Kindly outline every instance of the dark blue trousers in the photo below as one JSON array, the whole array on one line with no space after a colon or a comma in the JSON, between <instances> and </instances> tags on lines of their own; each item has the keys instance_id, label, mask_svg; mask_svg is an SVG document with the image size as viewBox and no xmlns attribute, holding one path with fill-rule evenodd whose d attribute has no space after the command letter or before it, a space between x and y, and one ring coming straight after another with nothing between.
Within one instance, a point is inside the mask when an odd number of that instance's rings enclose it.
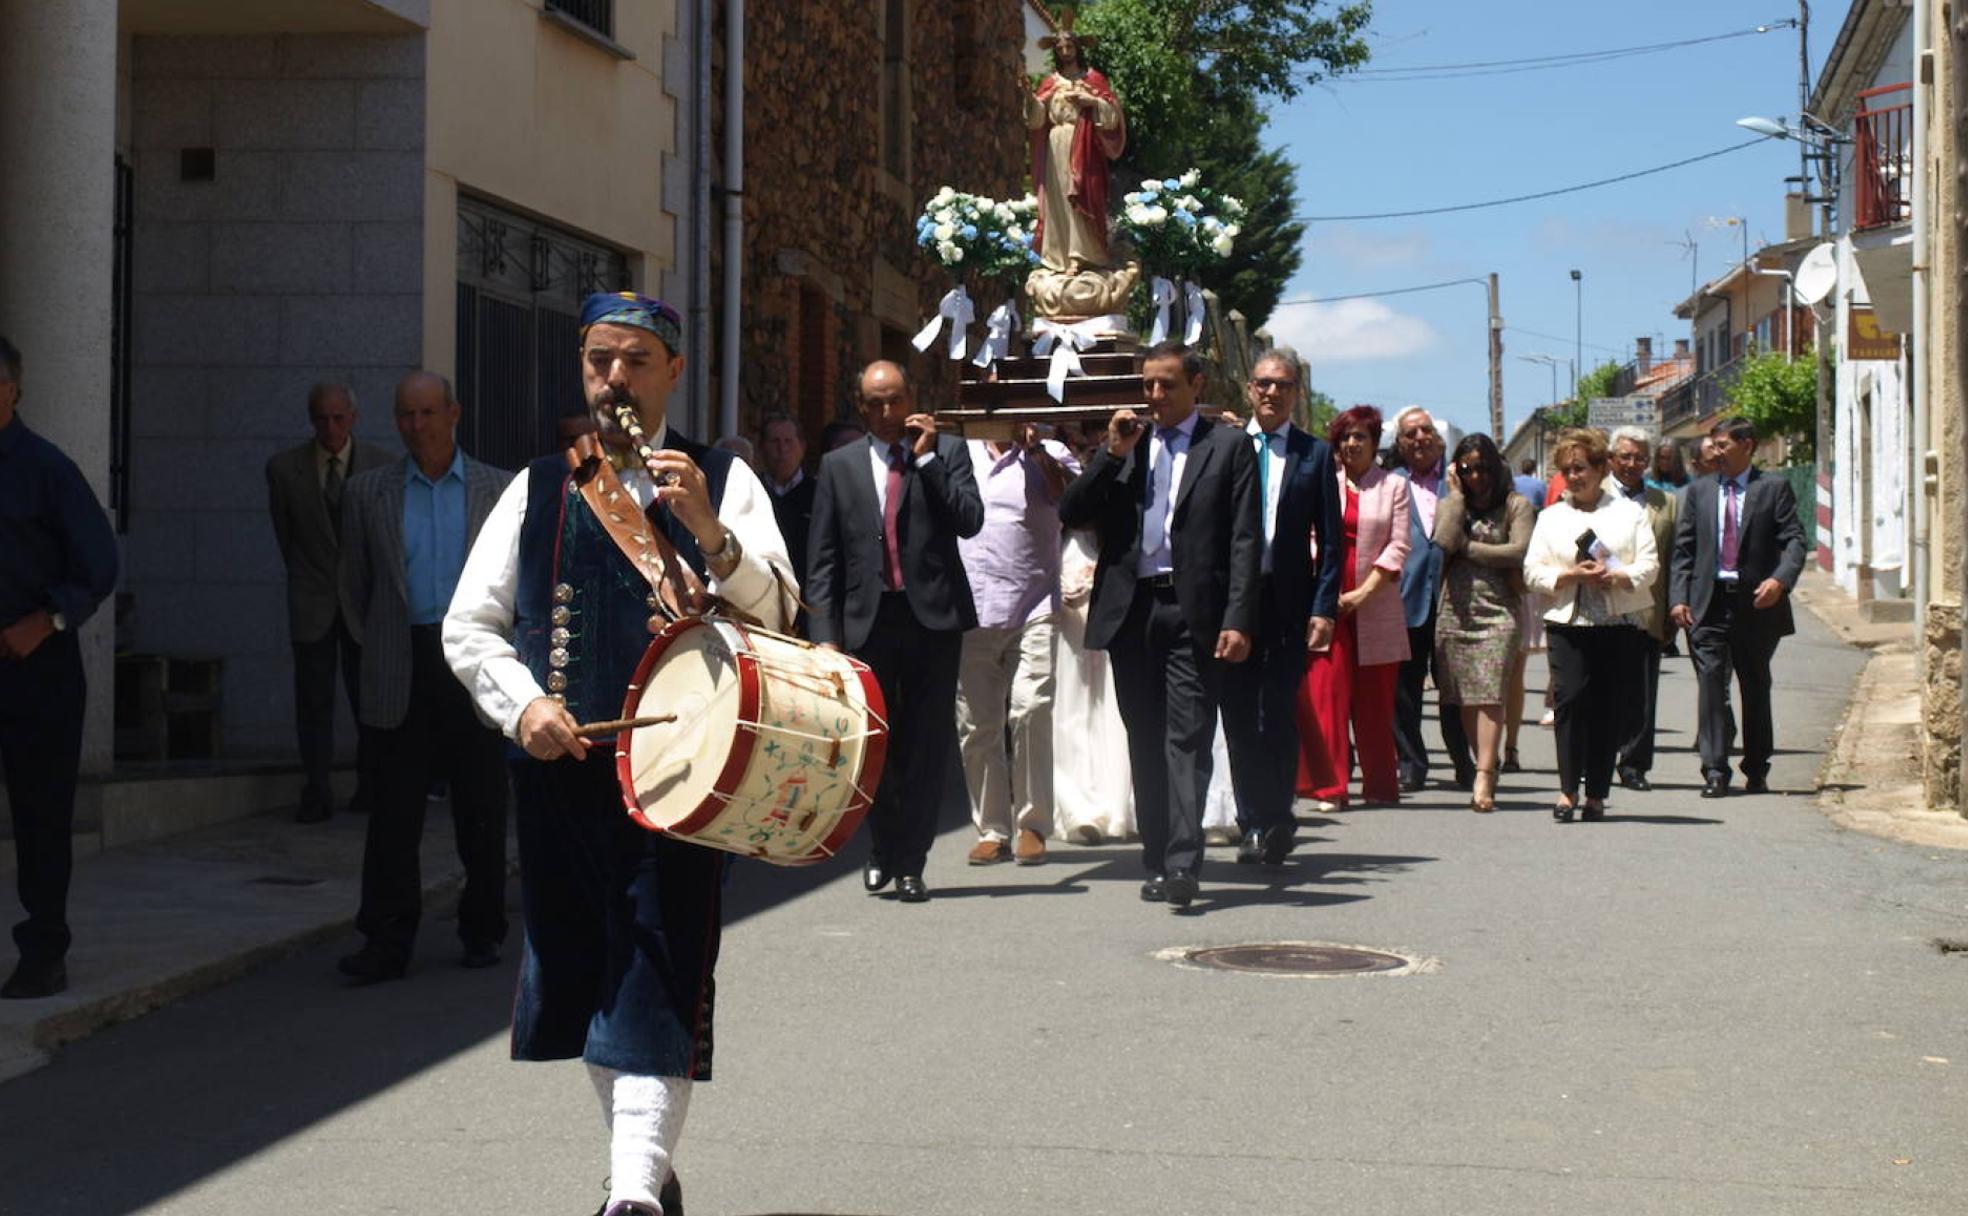
<instances>
[{"instance_id":1,"label":"dark blue trousers","mask_svg":"<svg viewBox=\"0 0 1968 1216\"><path fill-rule=\"evenodd\" d=\"M72 940L65 909L72 870L72 832L85 703L84 674L78 644L72 631L53 634L23 661L0 660L0 765L3 769L13 824L19 898L27 917L12 930L22 958L39 962L63 959Z\"/></svg>"}]
</instances>

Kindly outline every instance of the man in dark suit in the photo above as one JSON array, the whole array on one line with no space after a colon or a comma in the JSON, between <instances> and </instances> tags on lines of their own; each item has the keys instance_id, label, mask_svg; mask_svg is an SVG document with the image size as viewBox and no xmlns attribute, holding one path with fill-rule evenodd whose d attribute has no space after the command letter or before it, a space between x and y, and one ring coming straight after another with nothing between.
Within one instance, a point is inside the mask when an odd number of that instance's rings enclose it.
<instances>
[{"instance_id":1,"label":"man in dark suit","mask_svg":"<svg viewBox=\"0 0 1968 1216\"><path fill-rule=\"evenodd\" d=\"M794 575L803 585L806 579L808 538L817 482L805 474L803 467L807 446L797 421L783 414L769 415L761 428L759 445L765 484L771 497L773 511L794 567Z\"/></svg>"},{"instance_id":2,"label":"man in dark suit","mask_svg":"<svg viewBox=\"0 0 1968 1216\"><path fill-rule=\"evenodd\" d=\"M1396 689L1395 739L1399 758L1399 777L1402 790L1412 792L1424 789L1430 760L1422 728L1424 689L1434 665L1434 645L1444 553L1434 541L1434 517L1439 500L1446 492L1443 440L1429 412L1413 405L1396 416L1395 473L1409 479L1411 494L1409 555L1400 580L1400 592L1409 632L1410 658L1403 663ZM1458 706L1440 704L1437 709L1444 745L1458 788L1470 789L1474 779L1474 764Z\"/></svg>"},{"instance_id":3,"label":"man in dark suit","mask_svg":"<svg viewBox=\"0 0 1968 1216\"><path fill-rule=\"evenodd\" d=\"M346 486L342 532L343 585L353 631L363 644L360 722L375 733L379 794L367 824L358 928L367 944L338 963L341 972L362 985L402 977L407 967L421 913L420 843L430 782L437 776L448 781L457 848L467 876L457 915L465 967L494 966L507 930L504 903L508 793L501 734L478 719L468 690L452 674L443 654L442 625L468 552L512 476L469 458L455 444L455 430L461 411L447 380L431 373L414 373L397 385L394 417L408 453L403 459L361 474Z\"/></svg>"},{"instance_id":4,"label":"man in dark suit","mask_svg":"<svg viewBox=\"0 0 1968 1216\"><path fill-rule=\"evenodd\" d=\"M1292 426L1291 417L1300 399L1298 359L1273 350L1257 360L1245 392L1253 414L1245 432L1257 458L1260 508L1264 526L1257 632L1250 661L1225 668L1222 714L1236 794L1240 863L1281 864L1293 846L1292 800L1299 754L1296 707L1310 652L1329 644L1338 612L1340 570L1334 559L1340 546L1341 505L1331 449L1326 442ZM1310 553L1314 534L1322 560L1315 566Z\"/></svg>"},{"instance_id":5,"label":"man in dark suit","mask_svg":"<svg viewBox=\"0 0 1968 1216\"><path fill-rule=\"evenodd\" d=\"M1224 668L1248 660L1259 623L1259 586L1263 541L1257 465L1251 440L1238 428L1212 424L1196 409L1203 382L1203 362L1183 344L1167 341L1146 351L1141 374L1153 427L1126 408L1114 415L1107 438L1060 500L1062 526L1095 528L1099 548L1085 644L1110 653L1119 707L1127 732L1137 820L1147 875L1141 898L1183 910L1194 900L1202 852L1201 812L1211 771L1211 749Z\"/></svg>"},{"instance_id":6,"label":"man in dark suit","mask_svg":"<svg viewBox=\"0 0 1968 1216\"><path fill-rule=\"evenodd\" d=\"M285 568L290 630L295 670L295 721L304 777L298 821L319 822L332 814L329 772L334 753L335 681L338 663L352 712L360 704L360 649L348 627L338 576L342 497L349 477L392 463L386 449L352 438L358 412L353 392L346 384L320 383L310 389L307 408L314 438L272 457L265 466L270 513ZM357 787L349 809L366 810L372 798L368 733L358 726Z\"/></svg>"},{"instance_id":7,"label":"man in dark suit","mask_svg":"<svg viewBox=\"0 0 1968 1216\"><path fill-rule=\"evenodd\" d=\"M1806 560L1804 535L1790 483L1750 468L1758 437L1752 424L1737 418L1712 427L1706 448L1714 462L1714 472L1690 482L1680 507L1670 571L1671 619L1689 632L1698 685L1698 743L1703 769L1705 799L1726 796L1729 784L1729 755L1736 738L1736 718L1729 699L1732 670L1741 696L1743 745L1741 764L1746 793L1765 793L1773 746L1770 664L1780 639L1796 630L1789 598Z\"/></svg>"},{"instance_id":8,"label":"man in dark suit","mask_svg":"<svg viewBox=\"0 0 1968 1216\"><path fill-rule=\"evenodd\" d=\"M981 531L985 511L964 440L939 434L934 415L919 411L904 369L880 360L863 369L858 392L868 438L827 453L820 467L809 538L807 594L811 640L852 653L871 667L883 691L890 730L886 763L869 818L874 845L863 876L870 893L894 881L901 902L922 902L929 896L921 876L945 794L959 783L955 707L963 633L978 622L957 542Z\"/></svg>"}]
</instances>

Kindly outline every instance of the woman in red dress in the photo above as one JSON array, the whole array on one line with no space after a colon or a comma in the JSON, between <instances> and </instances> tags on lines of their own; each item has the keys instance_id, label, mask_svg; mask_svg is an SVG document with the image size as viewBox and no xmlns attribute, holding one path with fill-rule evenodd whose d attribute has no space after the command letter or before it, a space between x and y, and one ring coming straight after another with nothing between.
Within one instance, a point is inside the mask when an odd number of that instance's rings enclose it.
<instances>
[{"instance_id":1,"label":"woman in red dress","mask_svg":"<svg viewBox=\"0 0 1968 1216\"><path fill-rule=\"evenodd\" d=\"M1373 460L1383 427L1380 413L1371 406L1357 406L1337 416L1329 431L1342 490L1343 511L1339 560L1341 575L1340 614L1329 649L1312 654L1299 703L1301 754L1298 794L1344 808L1356 749L1362 778L1361 799L1372 804L1400 801L1393 727L1395 690L1399 667L1409 656L1405 617L1399 594L1399 578L1408 554L1411 503L1407 480L1378 467Z\"/></svg>"}]
</instances>

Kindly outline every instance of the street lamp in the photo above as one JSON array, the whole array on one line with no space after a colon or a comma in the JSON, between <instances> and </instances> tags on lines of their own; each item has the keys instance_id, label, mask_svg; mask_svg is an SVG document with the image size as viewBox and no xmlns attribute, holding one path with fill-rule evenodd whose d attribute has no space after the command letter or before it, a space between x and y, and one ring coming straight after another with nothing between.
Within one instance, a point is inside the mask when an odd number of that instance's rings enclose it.
<instances>
[{"instance_id":1,"label":"street lamp","mask_svg":"<svg viewBox=\"0 0 1968 1216\"><path fill-rule=\"evenodd\" d=\"M1567 361L1547 354L1517 356L1520 360L1548 366L1551 373L1551 393L1550 402L1555 405L1557 401L1557 369Z\"/></svg>"},{"instance_id":2,"label":"street lamp","mask_svg":"<svg viewBox=\"0 0 1968 1216\"><path fill-rule=\"evenodd\" d=\"M1570 271L1570 276L1575 285L1575 353L1572 389L1574 398L1578 396L1578 374L1583 365L1582 344L1582 272L1575 268Z\"/></svg>"}]
</instances>

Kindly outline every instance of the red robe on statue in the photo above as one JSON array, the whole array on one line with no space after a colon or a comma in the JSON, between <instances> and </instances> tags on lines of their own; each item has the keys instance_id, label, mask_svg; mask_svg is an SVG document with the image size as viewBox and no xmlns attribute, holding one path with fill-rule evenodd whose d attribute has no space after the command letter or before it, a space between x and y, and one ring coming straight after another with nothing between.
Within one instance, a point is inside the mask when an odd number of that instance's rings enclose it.
<instances>
[{"instance_id":1,"label":"red robe on statue","mask_svg":"<svg viewBox=\"0 0 1968 1216\"><path fill-rule=\"evenodd\" d=\"M1074 212L1084 218L1105 249L1108 240L1109 162L1123 153L1126 143L1125 119L1117 97L1104 74L1090 67L1077 83L1113 107L1118 121L1112 129L1101 130L1087 113L1077 124L1072 149L1069 200ZM1045 241L1044 220L1047 191L1048 124L1041 125L1032 135L1032 178L1040 204L1034 243L1042 249ZM1053 94L1065 80L1056 72L1047 76L1036 89L1036 97L1041 106L1048 105Z\"/></svg>"}]
</instances>

